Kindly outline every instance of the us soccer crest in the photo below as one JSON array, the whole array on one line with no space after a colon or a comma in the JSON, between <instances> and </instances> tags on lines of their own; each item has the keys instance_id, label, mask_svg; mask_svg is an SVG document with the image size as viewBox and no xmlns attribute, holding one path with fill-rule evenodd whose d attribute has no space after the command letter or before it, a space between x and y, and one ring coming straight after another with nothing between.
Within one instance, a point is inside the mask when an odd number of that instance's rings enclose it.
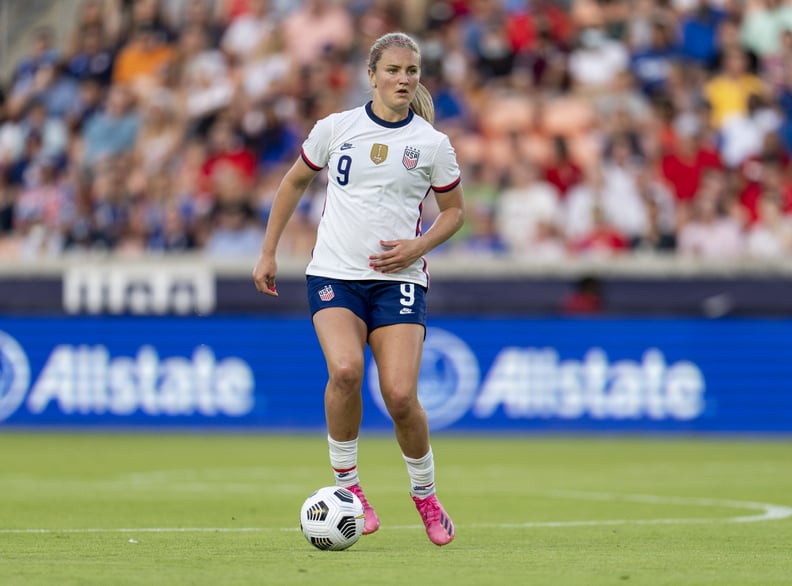
<instances>
[{"instance_id":1,"label":"us soccer crest","mask_svg":"<svg viewBox=\"0 0 792 586\"><path fill-rule=\"evenodd\" d=\"M318 291L318 293L321 300L326 302L332 300L335 296L334 292L331 285L327 285Z\"/></svg>"},{"instance_id":2,"label":"us soccer crest","mask_svg":"<svg viewBox=\"0 0 792 586\"><path fill-rule=\"evenodd\" d=\"M415 168L418 162L420 151L416 148L409 146L405 148L402 161L406 169L411 170Z\"/></svg>"},{"instance_id":3,"label":"us soccer crest","mask_svg":"<svg viewBox=\"0 0 792 586\"><path fill-rule=\"evenodd\" d=\"M373 162L378 165L386 160L388 153L388 146L380 143L374 143L371 149L370 157Z\"/></svg>"}]
</instances>

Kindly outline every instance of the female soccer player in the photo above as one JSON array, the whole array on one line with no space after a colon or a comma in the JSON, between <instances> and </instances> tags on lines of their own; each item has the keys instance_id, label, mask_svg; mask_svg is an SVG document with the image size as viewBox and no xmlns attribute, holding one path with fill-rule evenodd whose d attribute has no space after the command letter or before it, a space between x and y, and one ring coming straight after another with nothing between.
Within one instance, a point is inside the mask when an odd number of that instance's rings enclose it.
<instances>
[{"instance_id":1,"label":"female soccer player","mask_svg":"<svg viewBox=\"0 0 792 586\"><path fill-rule=\"evenodd\" d=\"M435 495L434 464L426 415L419 401L417 389L425 330L428 276L423 255L451 237L462 225L464 215L459 166L448 137L433 128L434 110L429 92L419 83L421 60L418 44L404 33L390 33L378 39L370 49L368 71L374 99L364 106L320 119L303 144L301 156L284 176L274 200L260 256L252 275L260 292L276 297L276 247L286 225L307 186L324 166L329 173L325 208L318 229L312 259L306 269L309 300L315 330L327 363L328 377L324 400L331 463L337 485L347 487L360 497L366 514L364 535L379 529L379 518L361 490L357 468L357 444L362 415L361 387L364 374L364 352L367 342L378 367L379 383L410 477L412 498L433 544L445 545L454 539L455 527ZM428 231L421 233L421 204L431 188L434 192L440 212Z\"/></svg>"}]
</instances>

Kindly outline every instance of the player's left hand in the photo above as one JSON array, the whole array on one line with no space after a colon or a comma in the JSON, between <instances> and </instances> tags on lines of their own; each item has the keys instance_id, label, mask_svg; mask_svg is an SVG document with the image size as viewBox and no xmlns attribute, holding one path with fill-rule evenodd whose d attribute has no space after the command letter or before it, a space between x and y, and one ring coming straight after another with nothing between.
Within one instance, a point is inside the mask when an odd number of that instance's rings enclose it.
<instances>
[{"instance_id":1,"label":"player's left hand","mask_svg":"<svg viewBox=\"0 0 792 586\"><path fill-rule=\"evenodd\" d=\"M369 256L370 267L379 272L386 273L392 273L400 271L408 267L421 257L423 253L421 244L416 238L411 240L393 240L389 241L381 240L380 244L384 250L380 253Z\"/></svg>"}]
</instances>

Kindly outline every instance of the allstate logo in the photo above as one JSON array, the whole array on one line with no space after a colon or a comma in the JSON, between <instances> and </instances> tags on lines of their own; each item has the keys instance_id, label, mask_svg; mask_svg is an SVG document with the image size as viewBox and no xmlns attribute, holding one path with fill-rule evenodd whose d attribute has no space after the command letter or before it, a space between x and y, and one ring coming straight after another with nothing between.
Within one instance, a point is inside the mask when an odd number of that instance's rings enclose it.
<instances>
[{"instance_id":1,"label":"allstate logo","mask_svg":"<svg viewBox=\"0 0 792 586\"><path fill-rule=\"evenodd\" d=\"M5 420L16 411L24 399L30 383L30 370L26 354L15 339L0 331L0 421Z\"/></svg>"},{"instance_id":2,"label":"allstate logo","mask_svg":"<svg viewBox=\"0 0 792 586\"><path fill-rule=\"evenodd\" d=\"M428 328L424 345L422 366L418 384L418 394L431 426L436 429L449 426L466 414L475 400L479 385L480 373L477 359L467 344L456 336L444 330L432 328ZM373 399L382 412L388 416L387 409L381 395L376 364L372 359L369 369L368 378L369 386Z\"/></svg>"}]
</instances>

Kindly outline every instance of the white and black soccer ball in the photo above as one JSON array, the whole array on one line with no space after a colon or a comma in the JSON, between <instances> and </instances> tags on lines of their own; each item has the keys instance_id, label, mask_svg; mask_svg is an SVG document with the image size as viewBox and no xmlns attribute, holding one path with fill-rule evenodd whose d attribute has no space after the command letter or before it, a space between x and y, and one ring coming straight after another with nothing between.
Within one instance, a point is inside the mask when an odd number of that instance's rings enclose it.
<instances>
[{"instance_id":1,"label":"white and black soccer ball","mask_svg":"<svg viewBox=\"0 0 792 586\"><path fill-rule=\"evenodd\" d=\"M356 543L361 536L364 527L365 517L362 503L357 496L346 488L335 486L319 488L307 498L302 506L300 514L300 527L307 541L320 550L344 550Z\"/></svg>"}]
</instances>

